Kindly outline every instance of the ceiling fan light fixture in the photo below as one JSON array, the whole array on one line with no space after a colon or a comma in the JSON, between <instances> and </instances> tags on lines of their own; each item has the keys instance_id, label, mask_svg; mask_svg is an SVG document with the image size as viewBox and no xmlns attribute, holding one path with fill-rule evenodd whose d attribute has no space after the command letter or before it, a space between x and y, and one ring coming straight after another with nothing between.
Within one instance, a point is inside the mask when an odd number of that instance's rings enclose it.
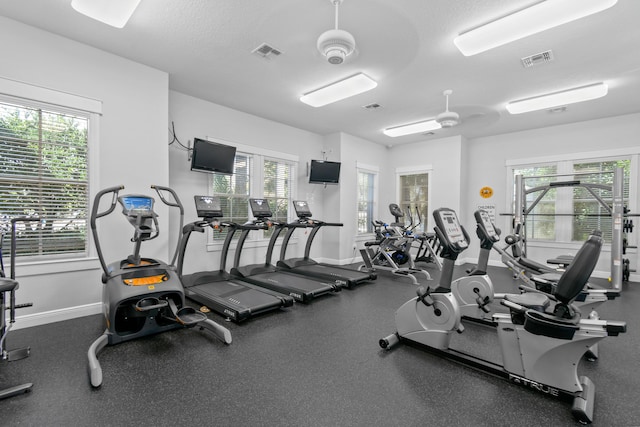
<instances>
[{"instance_id":1,"label":"ceiling fan light fixture","mask_svg":"<svg viewBox=\"0 0 640 427\"><path fill-rule=\"evenodd\" d=\"M116 28L123 28L126 24L138 6L141 0L72 0L71 5L76 11L91 18Z\"/></svg>"},{"instance_id":2,"label":"ceiling fan light fixture","mask_svg":"<svg viewBox=\"0 0 640 427\"><path fill-rule=\"evenodd\" d=\"M615 5L618 0L546 0L459 35L454 39L454 43L464 56L471 56L564 24L605 10Z\"/></svg>"},{"instance_id":3,"label":"ceiling fan light fixture","mask_svg":"<svg viewBox=\"0 0 640 427\"><path fill-rule=\"evenodd\" d=\"M335 28L322 33L317 40L317 49L327 60L330 64L337 65L342 64L348 56L352 55L356 48L355 39L348 31L338 29L338 17L339 7L343 0L328 0L335 6Z\"/></svg>"},{"instance_id":4,"label":"ceiling fan light fixture","mask_svg":"<svg viewBox=\"0 0 640 427\"><path fill-rule=\"evenodd\" d=\"M518 114L540 110L546 110L557 107L564 106L571 104L601 98L608 94L608 85L603 82L588 85L547 94L510 102L506 106L507 111L512 114Z\"/></svg>"},{"instance_id":5,"label":"ceiling fan light fixture","mask_svg":"<svg viewBox=\"0 0 640 427\"><path fill-rule=\"evenodd\" d=\"M384 129L383 132L386 135L390 137L397 137L414 134L422 133L442 128L443 126L434 119L412 123Z\"/></svg>"},{"instance_id":6,"label":"ceiling fan light fixture","mask_svg":"<svg viewBox=\"0 0 640 427\"><path fill-rule=\"evenodd\" d=\"M455 126L460 123L460 117L458 113L449 110L449 97L453 92L452 90L448 89L443 92L446 100L446 104L445 111L441 113L436 116L435 121L440 124L442 128L450 128Z\"/></svg>"},{"instance_id":7,"label":"ceiling fan light fixture","mask_svg":"<svg viewBox=\"0 0 640 427\"><path fill-rule=\"evenodd\" d=\"M368 91L377 87L377 82L361 72L352 76L307 93L300 97L300 101L314 107L320 107Z\"/></svg>"},{"instance_id":8,"label":"ceiling fan light fixture","mask_svg":"<svg viewBox=\"0 0 640 427\"><path fill-rule=\"evenodd\" d=\"M337 29L332 30L329 30L320 35L317 41L317 47L321 54L326 57L329 63L336 65L341 64L350 55L355 51L355 40L353 36L346 31Z\"/></svg>"}]
</instances>

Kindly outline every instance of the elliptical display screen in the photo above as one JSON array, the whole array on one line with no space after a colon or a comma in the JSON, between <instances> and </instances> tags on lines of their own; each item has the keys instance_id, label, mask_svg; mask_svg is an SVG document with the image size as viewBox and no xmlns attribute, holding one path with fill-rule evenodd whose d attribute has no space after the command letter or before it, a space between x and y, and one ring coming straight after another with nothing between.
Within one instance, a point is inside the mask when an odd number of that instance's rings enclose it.
<instances>
[{"instance_id":1,"label":"elliptical display screen","mask_svg":"<svg viewBox=\"0 0 640 427\"><path fill-rule=\"evenodd\" d=\"M154 199L150 197L144 196L122 196L117 198L123 207L124 213L128 215L132 215L143 214L153 212L153 207Z\"/></svg>"},{"instance_id":2,"label":"elliptical display screen","mask_svg":"<svg viewBox=\"0 0 640 427\"><path fill-rule=\"evenodd\" d=\"M272 212L269 205L268 200L264 199L250 199L250 206L254 217L259 218L267 218L272 216Z\"/></svg>"}]
</instances>

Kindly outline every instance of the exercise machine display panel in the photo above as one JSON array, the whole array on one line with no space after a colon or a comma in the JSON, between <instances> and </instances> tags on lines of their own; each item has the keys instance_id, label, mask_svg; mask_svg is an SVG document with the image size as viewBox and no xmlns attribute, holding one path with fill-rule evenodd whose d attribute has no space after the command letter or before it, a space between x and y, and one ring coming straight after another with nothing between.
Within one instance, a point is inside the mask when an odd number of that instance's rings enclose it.
<instances>
[{"instance_id":1,"label":"exercise machine display panel","mask_svg":"<svg viewBox=\"0 0 640 427\"><path fill-rule=\"evenodd\" d=\"M492 222L488 213L481 209L478 213L478 219L481 221L482 225L486 231L488 237L495 241L499 241L499 236Z\"/></svg>"},{"instance_id":2,"label":"exercise machine display panel","mask_svg":"<svg viewBox=\"0 0 640 427\"><path fill-rule=\"evenodd\" d=\"M269 205L268 200L264 199L256 199L252 198L250 201L250 206L254 217L259 218L267 218L272 216L272 212Z\"/></svg>"},{"instance_id":3,"label":"exercise machine display panel","mask_svg":"<svg viewBox=\"0 0 640 427\"><path fill-rule=\"evenodd\" d=\"M297 216L302 219L304 218L308 218L312 216L308 203L305 201L293 201L294 208Z\"/></svg>"},{"instance_id":4,"label":"exercise machine display panel","mask_svg":"<svg viewBox=\"0 0 640 427\"><path fill-rule=\"evenodd\" d=\"M194 196L195 204L198 217L205 218L223 217L223 212L221 206L220 198L212 196Z\"/></svg>"},{"instance_id":5,"label":"exercise machine display panel","mask_svg":"<svg viewBox=\"0 0 640 427\"><path fill-rule=\"evenodd\" d=\"M467 248L468 244L462 230L456 214L453 210L446 209L442 209L435 212L434 215L437 225L441 230L444 236L448 241L449 246L459 250Z\"/></svg>"},{"instance_id":6,"label":"exercise machine display panel","mask_svg":"<svg viewBox=\"0 0 640 427\"><path fill-rule=\"evenodd\" d=\"M134 216L141 214L143 215L153 213L153 209L154 199L150 197L142 196L122 196L118 198L123 208L123 212L125 215Z\"/></svg>"}]
</instances>

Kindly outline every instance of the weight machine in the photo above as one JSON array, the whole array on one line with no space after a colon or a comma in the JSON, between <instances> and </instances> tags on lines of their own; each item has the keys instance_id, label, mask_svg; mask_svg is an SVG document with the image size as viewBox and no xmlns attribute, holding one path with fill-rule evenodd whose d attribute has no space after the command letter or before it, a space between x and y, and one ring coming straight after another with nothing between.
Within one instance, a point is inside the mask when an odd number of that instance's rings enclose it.
<instances>
[{"instance_id":1,"label":"weight machine","mask_svg":"<svg viewBox=\"0 0 640 427\"><path fill-rule=\"evenodd\" d=\"M541 215L531 213L534 209L550 190L563 187L583 188L596 200L612 219L611 268L611 282L613 289L620 290L624 278L628 278L629 272L629 262L622 257L628 245L624 246L623 232L633 230L633 222L624 220L624 216L628 214L623 204L623 168L616 168L613 172L613 183L610 185L586 182L575 178L593 175L593 173L582 173L572 174L573 180L552 182L527 189L525 185L526 177L515 175L515 210L513 218L514 230L522 230L524 255L526 255L526 219L528 215ZM612 196L612 205L609 205L598 193L598 189L610 192ZM532 203L527 204L527 195L539 193ZM534 178L557 178L567 175L547 175ZM559 216L563 214L548 214L552 216Z\"/></svg>"}]
</instances>

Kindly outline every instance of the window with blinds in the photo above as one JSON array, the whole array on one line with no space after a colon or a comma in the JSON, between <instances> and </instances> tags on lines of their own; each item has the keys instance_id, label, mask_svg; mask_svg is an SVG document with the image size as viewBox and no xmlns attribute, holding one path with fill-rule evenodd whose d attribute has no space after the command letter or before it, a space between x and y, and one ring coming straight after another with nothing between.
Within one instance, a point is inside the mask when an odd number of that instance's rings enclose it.
<instances>
[{"instance_id":1,"label":"window with blinds","mask_svg":"<svg viewBox=\"0 0 640 427\"><path fill-rule=\"evenodd\" d=\"M263 170L263 196L268 202L273 214L272 219L279 222L288 222L291 203L291 191L292 165L288 163L276 160L269 159L265 159ZM267 230L264 237L271 236L272 230Z\"/></svg>"},{"instance_id":2,"label":"window with blinds","mask_svg":"<svg viewBox=\"0 0 640 427\"><path fill-rule=\"evenodd\" d=\"M272 219L277 221L288 222L293 190L293 179L295 172L295 164L289 161L267 158L262 154L235 153L234 175L212 174L212 192L214 196L219 196L224 216L221 220L242 224L253 219L249 205L249 198L263 198L267 199L273 213ZM226 230L222 229L213 234L213 241L222 241L226 236ZM253 232L249 235L253 238L268 238L272 232L268 230L262 233ZM238 232L234 238L238 238Z\"/></svg>"},{"instance_id":3,"label":"window with blinds","mask_svg":"<svg viewBox=\"0 0 640 427\"><path fill-rule=\"evenodd\" d=\"M585 187L561 187L553 188L543 197L526 218L526 238L536 240L547 240L559 242L584 242L595 228L601 230L605 241L611 243L612 233L612 217L607 210L586 188ZM582 183L601 184L612 187L615 167L623 168L623 202L625 206L629 204L630 192L629 185L631 162L628 157L618 159L561 161L551 164L530 165L512 168L513 175L523 175L526 189L555 182L576 180ZM610 208L613 203L613 194L611 190L592 188L596 195L602 199ZM525 204L531 204L541 193L528 193Z\"/></svg>"},{"instance_id":4,"label":"window with blinds","mask_svg":"<svg viewBox=\"0 0 640 427\"><path fill-rule=\"evenodd\" d=\"M525 224L526 236L527 239L549 240L556 240L556 225L555 216L557 201L557 189L551 189L536 205L529 215L527 215ZM517 175L521 175L525 178L525 188L532 188L545 185L557 179L551 178L550 175L557 175L557 165L553 164L549 165L535 165L513 169L513 178ZM526 195L526 204L529 205L534 202L540 193L531 193ZM515 212L515 200L511 210ZM515 193L515 178L514 180L514 195Z\"/></svg>"},{"instance_id":5,"label":"window with blinds","mask_svg":"<svg viewBox=\"0 0 640 427\"><path fill-rule=\"evenodd\" d=\"M573 201L575 217L573 223L573 241L585 241L594 229L602 230L604 240L610 242L612 238L612 221L608 210L584 188L577 187L573 189ZM577 163L573 165L573 172L588 175L580 175L581 182L613 186L613 171L618 167L623 168L623 206L629 206L629 192L630 160L620 160L618 161L610 161ZM613 206L613 192L597 188L593 190L609 207Z\"/></svg>"},{"instance_id":6,"label":"window with blinds","mask_svg":"<svg viewBox=\"0 0 640 427\"><path fill-rule=\"evenodd\" d=\"M0 102L0 222L4 231L11 218L28 218L17 223L17 241L16 250L18 256L51 256L64 254L87 255L88 159L88 140L89 118L81 114L57 111L50 107L42 108Z\"/></svg>"},{"instance_id":7,"label":"window with blinds","mask_svg":"<svg viewBox=\"0 0 640 427\"><path fill-rule=\"evenodd\" d=\"M234 164L234 173L231 175L213 173L213 195L220 197L223 216L222 221L244 224L249 220L249 200L251 192L251 172L252 160L251 156L244 154L236 153ZM213 240L224 240L226 233L226 229L221 229L213 234Z\"/></svg>"}]
</instances>

